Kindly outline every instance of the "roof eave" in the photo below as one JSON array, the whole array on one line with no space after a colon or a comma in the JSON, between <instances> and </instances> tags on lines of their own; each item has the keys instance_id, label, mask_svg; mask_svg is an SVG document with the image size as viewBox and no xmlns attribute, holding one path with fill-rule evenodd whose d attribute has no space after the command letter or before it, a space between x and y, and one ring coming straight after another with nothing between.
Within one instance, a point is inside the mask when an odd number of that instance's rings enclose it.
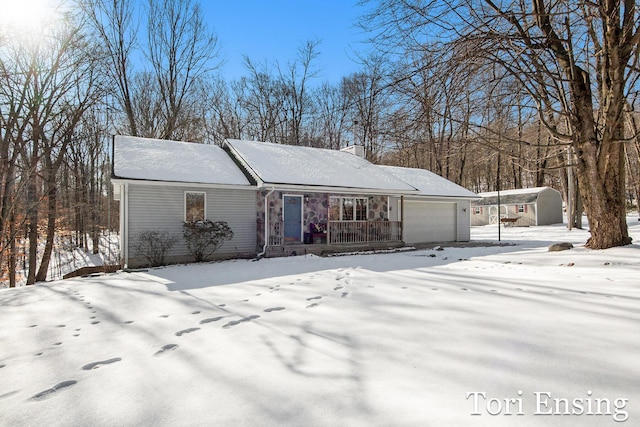
<instances>
[{"instance_id":1,"label":"roof eave","mask_svg":"<svg viewBox=\"0 0 640 427\"><path fill-rule=\"evenodd\" d=\"M113 184L134 183L140 185L150 185L148 186L158 185L187 187L214 188L237 189L248 190L257 190L256 186L249 184L234 184L212 183L191 182L185 181L173 181L155 180L131 178L114 177L110 179Z\"/></svg>"},{"instance_id":2,"label":"roof eave","mask_svg":"<svg viewBox=\"0 0 640 427\"><path fill-rule=\"evenodd\" d=\"M335 193L358 194L383 195L397 194L398 195L417 195L416 190L404 189L379 189L369 188L353 187L310 185L301 184L281 183L263 182L259 188L274 188L280 191L300 191L320 193Z\"/></svg>"}]
</instances>

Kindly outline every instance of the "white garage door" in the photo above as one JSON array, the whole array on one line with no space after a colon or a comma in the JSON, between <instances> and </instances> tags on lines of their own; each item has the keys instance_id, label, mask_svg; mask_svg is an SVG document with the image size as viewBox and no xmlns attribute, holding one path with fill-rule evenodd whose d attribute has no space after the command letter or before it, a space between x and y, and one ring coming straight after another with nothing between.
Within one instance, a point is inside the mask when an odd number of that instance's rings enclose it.
<instances>
[{"instance_id":1,"label":"white garage door","mask_svg":"<svg viewBox=\"0 0 640 427\"><path fill-rule=\"evenodd\" d=\"M416 201L404 201L404 222L403 226L404 242L409 243L436 242L457 241L457 203L443 203Z\"/></svg>"}]
</instances>

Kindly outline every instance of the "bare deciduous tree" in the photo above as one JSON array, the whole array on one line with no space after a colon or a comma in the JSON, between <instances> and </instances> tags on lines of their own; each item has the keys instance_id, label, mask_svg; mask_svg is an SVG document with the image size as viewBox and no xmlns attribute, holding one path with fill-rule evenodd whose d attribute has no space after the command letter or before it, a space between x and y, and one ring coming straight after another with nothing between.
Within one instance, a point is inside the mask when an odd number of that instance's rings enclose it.
<instances>
[{"instance_id":1,"label":"bare deciduous tree","mask_svg":"<svg viewBox=\"0 0 640 427\"><path fill-rule=\"evenodd\" d=\"M500 72L494 75L494 79L507 78L517 79L529 99L534 101L541 121L552 135L554 144L571 144L576 156L575 169L589 222L591 234L587 246L596 250L630 243L626 222L625 200L624 109L631 88L635 87L639 75L636 67L639 37L638 12L635 1L568 2L560 1L550 3L539 0L529 2L508 1L496 3L490 0L464 0L443 2L412 0L391 0L378 7L368 18L369 28L377 29L383 43L390 48L394 42L405 51L421 51L426 40L438 39L450 48L462 53L469 65L482 61ZM557 125L565 119L568 126L564 129ZM549 115L563 120L548 122Z\"/></svg>"}]
</instances>

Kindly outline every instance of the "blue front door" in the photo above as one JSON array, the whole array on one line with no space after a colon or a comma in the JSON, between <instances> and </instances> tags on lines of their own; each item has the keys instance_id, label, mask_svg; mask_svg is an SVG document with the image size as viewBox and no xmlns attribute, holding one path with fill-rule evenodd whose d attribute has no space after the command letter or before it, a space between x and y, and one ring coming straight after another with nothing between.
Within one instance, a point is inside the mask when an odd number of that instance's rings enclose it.
<instances>
[{"instance_id":1,"label":"blue front door","mask_svg":"<svg viewBox=\"0 0 640 427\"><path fill-rule=\"evenodd\" d=\"M302 196L284 196L284 236L285 242L301 242L302 220Z\"/></svg>"}]
</instances>

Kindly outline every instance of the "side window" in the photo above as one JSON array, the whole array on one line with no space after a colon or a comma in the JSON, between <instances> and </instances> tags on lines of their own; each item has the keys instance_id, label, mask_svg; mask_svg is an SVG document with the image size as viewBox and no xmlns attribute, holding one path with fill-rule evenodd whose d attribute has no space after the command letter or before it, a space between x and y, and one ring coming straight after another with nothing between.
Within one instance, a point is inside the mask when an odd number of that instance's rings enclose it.
<instances>
[{"instance_id":1,"label":"side window","mask_svg":"<svg viewBox=\"0 0 640 427\"><path fill-rule=\"evenodd\" d=\"M337 221L341 220L341 214L340 216L341 206L341 199L338 197L331 197L330 200L329 216L329 220L333 221Z\"/></svg>"},{"instance_id":2,"label":"side window","mask_svg":"<svg viewBox=\"0 0 640 427\"><path fill-rule=\"evenodd\" d=\"M364 198L357 198L355 199L356 205L355 204L356 210L356 215L355 219L358 221L363 221L367 220L367 213L368 199Z\"/></svg>"},{"instance_id":3,"label":"side window","mask_svg":"<svg viewBox=\"0 0 640 427\"><path fill-rule=\"evenodd\" d=\"M202 192L185 192L185 221L204 221L206 218L206 212L205 208L206 204L206 193Z\"/></svg>"},{"instance_id":4,"label":"side window","mask_svg":"<svg viewBox=\"0 0 640 427\"><path fill-rule=\"evenodd\" d=\"M354 199L352 198L343 198L342 201L342 215L341 220L344 221L349 221L354 220Z\"/></svg>"}]
</instances>

